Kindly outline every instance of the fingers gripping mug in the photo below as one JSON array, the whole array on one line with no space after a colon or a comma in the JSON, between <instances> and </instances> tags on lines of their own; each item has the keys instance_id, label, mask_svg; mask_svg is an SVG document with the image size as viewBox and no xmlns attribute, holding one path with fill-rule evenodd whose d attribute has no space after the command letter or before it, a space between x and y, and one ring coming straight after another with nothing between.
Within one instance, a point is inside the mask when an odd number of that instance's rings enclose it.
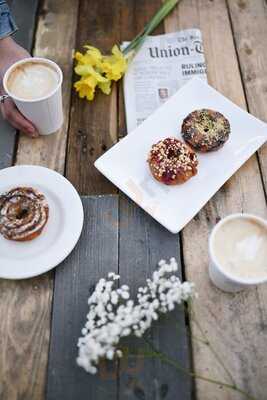
<instances>
[{"instance_id":1,"label":"fingers gripping mug","mask_svg":"<svg viewBox=\"0 0 267 400\"><path fill-rule=\"evenodd\" d=\"M21 113L34 124L41 135L48 135L55 132L60 129L63 123L62 88L63 75L59 66L54 62L45 58L31 57L19 61L9 67L4 76L3 84L6 94L0 98L1 103L7 98L11 98L14 102Z\"/></svg>"}]
</instances>

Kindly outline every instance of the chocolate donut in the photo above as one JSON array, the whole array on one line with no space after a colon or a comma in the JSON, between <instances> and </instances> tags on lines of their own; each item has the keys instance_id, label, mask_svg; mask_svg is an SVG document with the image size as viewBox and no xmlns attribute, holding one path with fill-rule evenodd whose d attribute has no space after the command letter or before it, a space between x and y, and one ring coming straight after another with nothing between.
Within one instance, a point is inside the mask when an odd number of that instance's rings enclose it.
<instances>
[{"instance_id":1,"label":"chocolate donut","mask_svg":"<svg viewBox=\"0 0 267 400\"><path fill-rule=\"evenodd\" d=\"M0 196L0 232L7 240L22 241L29 241L39 236L47 222L49 214L49 209L48 204L44 195L31 187L17 187Z\"/></svg>"},{"instance_id":2,"label":"chocolate donut","mask_svg":"<svg viewBox=\"0 0 267 400\"><path fill-rule=\"evenodd\" d=\"M196 150L202 152L207 152L211 151L216 150L223 146L225 142L229 139L230 131L230 125L228 120L219 112L208 109L202 109L191 112L184 120L182 126L182 135L185 141Z\"/></svg>"},{"instance_id":3,"label":"chocolate donut","mask_svg":"<svg viewBox=\"0 0 267 400\"><path fill-rule=\"evenodd\" d=\"M167 138L153 145L149 154L148 161L151 172L155 179L167 185L174 185L184 183L193 176L197 174L197 166L198 164L197 157L194 151L189 148L186 144L175 138Z\"/></svg>"}]
</instances>

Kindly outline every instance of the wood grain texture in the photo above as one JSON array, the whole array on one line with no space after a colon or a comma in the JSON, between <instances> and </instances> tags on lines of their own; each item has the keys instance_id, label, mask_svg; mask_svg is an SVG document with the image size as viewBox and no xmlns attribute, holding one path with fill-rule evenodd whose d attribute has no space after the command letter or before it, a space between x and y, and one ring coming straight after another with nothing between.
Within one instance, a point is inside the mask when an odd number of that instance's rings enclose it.
<instances>
[{"instance_id":1,"label":"wood grain texture","mask_svg":"<svg viewBox=\"0 0 267 400\"><path fill-rule=\"evenodd\" d=\"M119 249L119 271L121 278L121 283L129 285L132 296L136 295L138 287L143 286L147 278L151 277L160 260L175 257L180 267L179 273L181 278L181 266L179 240L179 236L170 233L162 227L148 215L127 198L121 196L119 211L120 230ZM191 382L187 375L178 372L173 367L155 359L142 357L142 351L150 347L144 340L129 338L123 345L130 352L138 349L138 356L130 355L120 362L120 399L127 399L131 400L142 399L152 400L161 399L171 400L177 398L177 393L182 400L191 399ZM184 311L182 307L165 318L160 319L158 324L149 332L149 341L158 349L169 357L179 362L182 367L190 369L190 360L185 322Z\"/></svg>"},{"instance_id":2,"label":"wood grain texture","mask_svg":"<svg viewBox=\"0 0 267 400\"><path fill-rule=\"evenodd\" d=\"M120 30L120 42L126 41L130 41L143 29L145 25L153 16L160 7L161 5L161 0L144 0L140 1L132 0L121 0L121 8L120 15L121 13ZM127 134L126 122L125 117L125 112L123 90L123 85L121 81L119 85L118 102L119 111L118 114L118 135L120 139ZM160 34L164 32L163 25L162 23L154 30L153 34Z\"/></svg>"},{"instance_id":3,"label":"wood grain texture","mask_svg":"<svg viewBox=\"0 0 267 400\"><path fill-rule=\"evenodd\" d=\"M55 280L55 288L53 306L52 327L50 351L48 370L47 393L46 400L70 400L77 399L112 400L117 398L117 381L116 364L111 362L109 367L104 362L98 374L94 376L87 373L76 365L75 360L77 356L77 341L81 334L81 330L85 323L88 310L87 300L94 286L100 278L106 277L109 271L118 272L118 196L104 196L102 197L84 197L83 202L85 217L83 231L78 244L70 256L56 269Z\"/></svg>"},{"instance_id":4,"label":"wood grain texture","mask_svg":"<svg viewBox=\"0 0 267 400\"><path fill-rule=\"evenodd\" d=\"M266 384L267 380L266 366L267 358L265 349L267 337L266 321L267 311L267 285L235 295L223 293L215 288L210 282L208 276L208 236L211 229L219 219L233 212L251 212L266 217L266 208L262 184L256 157L254 155L224 186L192 221L187 225L182 234L186 278L195 282L200 298L194 303L194 309L202 326L215 347L222 356L225 363L232 372L238 384L257 398L262 400L266 399L267 388ZM246 104L226 5L223 0L206 1L190 0L181 2L174 16L166 20L166 31L193 27L200 27L203 35L204 47L208 68L208 79L213 86L240 106L246 109ZM193 353L195 370L203 375L221 379L228 379L207 347L193 342ZM197 380L197 400L237 400L243 397L213 385ZM193 322L191 326L193 334L199 335L199 331Z\"/></svg>"},{"instance_id":5,"label":"wood grain texture","mask_svg":"<svg viewBox=\"0 0 267 400\"><path fill-rule=\"evenodd\" d=\"M14 39L21 45L30 51L32 46L35 23L35 16L38 4L38 0L29 0L26 5L19 1L8 2L13 16L15 18L16 24L21 28L14 34ZM8 122L4 121L0 114L0 169L8 167L12 165L13 161L14 152L16 139L16 130Z\"/></svg>"},{"instance_id":6,"label":"wood grain texture","mask_svg":"<svg viewBox=\"0 0 267 400\"><path fill-rule=\"evenodd\" d=\"M3 120L2 115L0 115L0 169L6 168L11 166L13 161L13 157L15 145L16 137L16 131L8 122Z\"/></svg>"},{"instance_id":7,"label":"wood grain texture","mask_svg":"<svg viewBox=\"0 0 267 400\"><path fill-rule=\"evenodd\" d=\"M267 4L265 0L228 0L228 4L234 37L237 51L240 62L240 67L249 111L257 117L267 122L267 44L265 39L267 36ZM267 192L267 144L258 151L261 169L265 187L265 192Z\"/></svg>"},{"instance_id":8,"label":"wood grain texture","mask_svg":"<svg viewBox=\"0 0 267 400\"><path fill-rule=\"evenodd\" d=\"M0 307L0 346L1 350L0 363L0 400L19 400L23 399L40 400L44 398L44 391L47 363L50 328L51 306L53 287L53 272L31 280L15 282L1 280L0 285L1 302ZM68 113L70 94L72 63L71 57L75 36L78 3L70 0L45 0L42 5L37 26L34 54L54 59L62 67L65 77L63 90L64 108L66 115L64 126L60 132L53 136L33 140L20 136L16 164L34 164L46 166L64 173L65 150L68 124ZM20 17L24 16L28 6L32 5L32 0L26 3L19 1L18 10L24 7L21 11ZM30 8L27 15L34 11Z\"/></svg>"},{"instance_id":9,"label":"wood grain texture","mask_svg":"<svg viewBox=\"0 0 267 400\"><path fill-rule=\"evenodd\" d=\"M116 193L117 189L93 166L94 161L116 142L125 126L122 126L124 118L122 87L121 83L113 86L112 94L108 97L101 93L97 94L93 103L80 99L74 91L72 97L71 118L66 173L69 179L78 186L79 193L86 194ZM121 0L96 2L92 0L82 0L80 5L79 22L79 29L77 36L76 49L81 51L84 44L89 43L99 48L104 52L109 52L114 44L119 43L124 40L131 40L145 24L157 9L160 4L160 0L149 1Z\"/></svg>"},{"instance_id":10,"label":"wood grain texture","mask_svg":"<svg viewBox=\"0 0 267 400\"><path fill-rule=\"evenodd\" d=\"M179 237L171 235L141 210L136 208L132 202L122 197L120 203L120 273L123 281L129 284L135 294L137 289L152 272L160 258L175 256L180 262L179 243ZM171 368L157 361L143 358L140 352L147 347L145 342L136 339L131 339L124 344L128 349L139 349L140 354L136 357L131 355L120 366L120 399L156 399L161 398L168 399L181 398L185 399L190 398L191 383L186 376L180 375ZM188 368L188 349L185 334L184 316L178 311L167 321L162 322L153 329L150 339L155 347L178 360ZM121 41L131 39L139 32L160 6L160 1L127 1L127 5L123 2L121 13ZM127 135L122 85L120 85L119 100L119 115L118 126L119 138ZM163 28L161 24L152 34L163 34ZM181 343L177 346L173 345L176 341Z\"/></svg>"},{"instance_id":11,"label":"wood grain texture","mask_svg":"<svg viewBox=\"0 0 267 400\"><path fill-rule=\"evenodd\" d=\"M78 97L77 93L73 91L72 98L71 117L68 150L66 173L71 182L75 184L81 194L93 194L116 193L117 189L93 166L94 161L117 141L117 89L115 84L110 97L99 92L92 103ZM83 45L90 44L101 49L105 53L110 52L113 45L119 43L119 30L120 22L119 1L110 2L109 0L98 1L90 0L81 0L78 24L79 28L77 35L76 49L83 52Z\"/></svg>"},{"instance_id":12,"label":"wood grain texture","mask_svg":"<svg viewBox=\"0 0 267 400\"><path fill-rule=\"evenodd\" d=\"M0 338L0 347L1 351L0 356L0 400L7 400L34 399L39 400L43 398L44 380L46 369L49 335L50 307L52 290L53 284L51 275L47 274L39 278L32 279L28 281L12 281L0 280L0 329L1 333Z\"/></svg>"},{"instance_id":13,"label":"wood grain texture","mask_svg":"<svg viewBox=\"0 0 267 400\"><path fill-rule=\"evenodd\" d=\"M30 53L32 49L34 30L35 32L36 16L37 10L38 8L39 0L27 0L27 2L23 2L15 0L13 0L10 7L12 14L13 18L14 18L19 29L14 35L14 39L23 47L27 49Z\"/></svg>"},{"instance_id":14,"label":"wood grain texture","mask_svg":"<svg viewBox=\"0 0 267 400\"><path fill-rule=\"evenodd\" d=\"M138 348L141 353L146 347L142 339L125 341L122 347L126 356L121 359L117 370L117 363L102 364L96 377L86 373L75 365L77 350L76 344L88 311L87 299L96 282L110 271L120 272L121 276L121 283L129 284L132 290L132 294L136 293L137 287L145 283L145 279L151 276L159 259L174 256L180 261L178 237L167 232L135 205L126 198L120 199L120 206L118 196L83 197L85 220L83 232L77 247L64 263L56 270L53 308L51 342L48 370L47 393L46 400L90 399L112 400L123 399L161 399L172 400L178 392L183 400L191 399L191 382L187 377L178 374L173 368L152 359L145 360L141 357L130 356L129 353ZM183 308L181 309L153 329L149 339L155 346L187 367L189 363L189 354Z\"/></svg>"}]
</instances>

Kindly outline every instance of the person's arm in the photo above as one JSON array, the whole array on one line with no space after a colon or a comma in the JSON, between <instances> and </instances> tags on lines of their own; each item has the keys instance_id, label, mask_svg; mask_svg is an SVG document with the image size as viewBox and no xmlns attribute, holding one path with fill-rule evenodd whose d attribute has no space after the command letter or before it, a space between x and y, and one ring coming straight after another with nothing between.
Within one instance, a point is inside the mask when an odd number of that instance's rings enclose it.
<instances>
[{"instance_id":1,"label":"person's arm","mask_svg":"<svg viewBox=\"0 0 267 400\"><path fill-rule=\"evenodd\" d=\"M16 43L10 36L17 30L15 23L10 13L8 6L5 1L0 0L0 95L5 94L2 83L5 72L14 62L24 58L30 57L30 54L23 48ZM11 99L6 99L0 106L1 112L4 118L9 121L12 126L33 137L39 136L33 124L22 115L16 107L14 103Z\"/></svg>"},{"instance_id":2,"label":"person's arm","mask_svg":"<svg viewBox=\"0 0 267 400\"><path fill-rule=\"evenodd\" d=\"M2 39L11 35L17 30L17 27L15 23L14 19L13 19L8 6L5 0L0 0L0 39Z\"/></svg>"}]
</instances>

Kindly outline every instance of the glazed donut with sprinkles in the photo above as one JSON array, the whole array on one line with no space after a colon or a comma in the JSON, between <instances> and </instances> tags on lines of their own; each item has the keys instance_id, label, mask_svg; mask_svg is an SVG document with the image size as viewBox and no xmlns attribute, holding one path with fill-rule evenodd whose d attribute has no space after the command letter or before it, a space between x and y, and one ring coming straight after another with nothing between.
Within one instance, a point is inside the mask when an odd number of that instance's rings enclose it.
<instances>
[{"instance_id":1,"label":"glazed donut with sprinkles","mask_svg":"<svg viewBox=\"0 0 267 400\"><path fill-rule=\"evenodd\" d=\"M152 146L148 158L150 170L154 178L160 182L167 185L175 185L183 183L192 177L197 174L197 168L198 162L196 153L185 144L176 138L165 138Z\"/></svg>"}]
</instances>

